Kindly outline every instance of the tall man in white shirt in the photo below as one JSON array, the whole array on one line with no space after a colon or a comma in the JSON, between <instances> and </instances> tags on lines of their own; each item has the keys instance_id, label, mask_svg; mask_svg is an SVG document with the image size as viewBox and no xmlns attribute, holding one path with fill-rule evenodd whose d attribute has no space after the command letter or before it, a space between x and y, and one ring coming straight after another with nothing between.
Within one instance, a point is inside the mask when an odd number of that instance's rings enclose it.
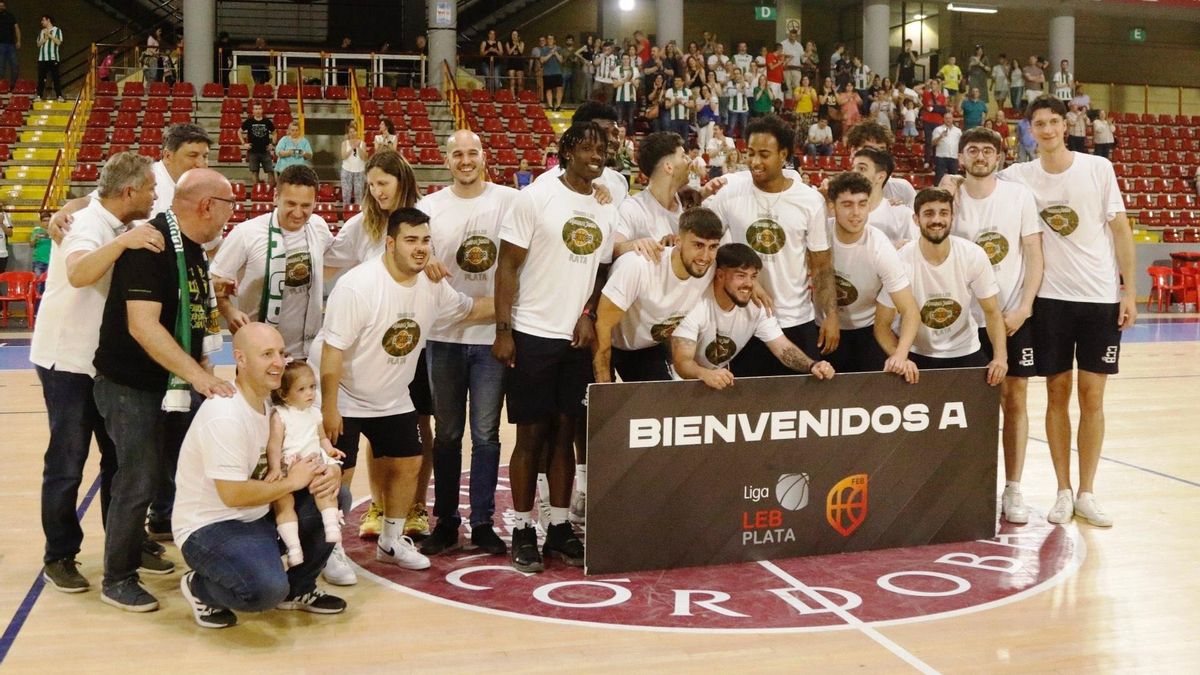
<instances>
[{"instance_id":1,"label":"tall man in white shirt","mask_svg":"<svg viewBox=\"0 0 1200 675\"><path fill-rule=\"evenodd\" d=\"M1076 514L1096 526L1111 526L1112 520L1095 501L1094 482L1104 437L1104 392L1108 375L1118 373L1121 332L1134 325L1137 317L1134 240L1124 211L1124 204L1112 164L1105 158L1069 151L1063 141L1066 105L1056 98L1041 95L1025 110L1039 148L1039 160L1015 165L1002 171L999 178L1020 182L1032 189L1043 224L1050 229L1043 238L1044 274L1033 310L1037 374L1047 378L1047 436L1058 482L1059 494L1047 517L1051 522L1066 523ZM1074 364L1078 366L1078 394L1080 413L1078 437L1080 485L1077 498L1072 497L1070 402Z\"/></svg>"},{"instance_id":2,"label":"tall man in white shirt","mask_svg":"<svg viewBox=\"0 0 1200 675\"><path fill-rule=\"evenodd\" d=\"M837 289L838 308L835 316L822 315L821 321L838 321L841 328L838 348L827 359L839 373L885 371L902 375L912 383L916 378L916 367L907 357L920 323L919 312L907 277L895 249L883 233L867 224L873 190L879 188L858 173L846 172L835 177L829 184L828 193L834 218L833 259ZM890 358L876 339L873 325L877 298L885 292L901 315L899 343Z\"/></svg>"},{"instance_id":3,"label":"tall man in white shirt","mask_svg":"<svg viewBox=\"0 0 1200 675\"><path fill-rule=\"evenodd\" d=\"M928 188L919 192L915 201L917 222L922 237L902 247L898 255L910 281L921 319L909 358L921 369L987 367L986 381L993 386L1001 384L1007 371L1005 328L998 301L998 288L992 268L982 249L958 237L950 237L955 199L947 190ZM896 356L901 345L891 327L896 310L890 296L881 295L876 309L875 328L877 338L890 356ZM969 308L977 300L985 315L988 334L994 346L991 360L983 353L976 323Z\"/></svg>"},{"instance_id":4,"label":"tall man in white shirt","mask_svg":"<svg viewBox=\"0 0 1200 675\"><path fill-rule=\"evenodd\" d=\"M423 451L416 411L408 390L417 372L418 361L431 331L438 325L486 320L492 317L492 304L488 298L473 299L445 283L433 282L423 272L430 255L431 236L426 213L405 206L390 213L384 253L355 267L340 278L329 300L325 322L313 348L313 359L319 362L324 426L331 441L346 455L345 466L355 465L361 436L367 437L377 462L371 466L382 489L383 527L376 546L376 560L409 569L428 569L429 561L404 534L404 524L416 489Z\"/></svg>"},{"instance_id":5,"label":"tall man in white shirt","mask_svg":"<svg viewBox=\"0 0 1200 675\"><path fill-rule=\"evenodd\" d=\"M716 271L709 289L674 330L671 339L672 362L676 373L681 379L699 379L711 388L720 390L734 385L735 377L729 366L732 360L753 338L761 341L772 356L790 373L809 373L820 379L831 379L836 371L827 361L814 361L786 336L777 319L761 307L751 302L763 263L761 258L751 247L741 243L732 243L719 247L716 258Z\"/></svg>"},{"instance_id":6,"label":"tall man in white shirt","mask_svg":"<svg viewBox=\"0 0 1200 675\"><path fill-rule=\"evenodd\" d=\"M1002 516L1012 524L1027 523L1029 514L1020 490L1028 433L1026 398L1028 378L1036 374L1032 316L1034 303L1043 275L1042 230L1032 192L1019 182L997 180L996 173L1005 151L1002 139L995 131L976 126L962 134L959 160L965 171L965 179L958 192L958 201L952 234L979 245L991 263L999 289L998 299L1005 326L1008 370L1001 387L1006 486L1002 498ZM986 331L981 328L978 334L986 355L993 356L992 344ZM977 321L983 319L981 309L973 304L972 311Z\"/></svg>"},{"instance_id":7,"label":"tall man in white shirt","mask_svg":"<svg viewBox=\"0 0 1200 675\"><path fill-rule=\"evenodd\" d=\"M817 190L785 175L782 170L792 151L794 135L792 128L775 115L754 120L748 127L748 162L751 180L732 181L704 203L728 226L725 242L746 243L763 258L762 288L774 299L775 315L788 338L814 360L837 349L839 328L836 322L826 322L819 330L815 322L816 306L829 316L836 312L836 292L823 197ZM737 376L758 376L790 373L768 349L761 339L753 339L739 355L732 368Z\"/></svg>"},{"instance_id":8,"label":"tall man in white shirt","mask_svg":"<svg viewBox=\"0 0 1200 675\"><path fill-rule=\"evenodd\" d=\"M894 204L886 197L885 189L894 167L894 161L890 153L867 146L858 150L851 159L851 167L853 171L865 177L870 181L872 188L868 203L868 224L882 232L896 249L919 237L919 231L914 221L912 208L904 204Z\"/></svg>"},{"instance_id":9,"label":"tall man in white shirt","mask_svg":"<svg viewBox=\"0 0 1200 675\"><path fill-rule=\"evenodd\" d=\"M30 360L34 364L42 386L50 430L50 440L45 454L41 496L42 524L46 541L43 577L55 589L71 593L87 591L89 583L76 569L83 533L76 515L78 492L93 435L101 455L101 517L106 517L115 458L113 443L107 433L93 397L95 369L93 364L105 302L111 282L113 264L126 250L140 248L163 250L164 238L151 224L129 227L133 221L147 218L155 198L155 179L149 158L128 151L110 158L99 175L99 197L75 214L73 226L61 243L52 244L48 276L30 349Z\"/></svg>"},{"instance_id":10,"label":"tall man in white shirt","mask_svg":"<svg viewBox=\"0 0 1200 675\"><path fill-rule=\"evenodd\" d=\"M678 242L664 251L665 255L655 262L639 256L625 256L616 262L603 291L598 308L596 349L593 358L593 370L597 382L613 382L613 367L624 382L669 380L669 355L664 348L674 329L708 288L713 261L724 230L723 224L713 212L703 207L693 207L680 216Z\"/></svg>"},{"instance_id":11,"label":"tall man in white shirt","mask_svg":"<svg viewBox=\"0 0 1200 675\"><path fill-rule=\"evenodd\" d=\"M958 161L958 149L962 131L955 126L954 112L948 109L944 115L943 124L934 130L932 137L932 142L935 147L935 170L934 185L940 185L943 176L950 174L957 174L959 170Z\"/></svg>"},{"instance_id":12,"label":"tall man in white shirt","mask_svg":"<svg viewBox=\"0 0 1200 675\"><path fill-rule=\"evenodd\" d=\"M800 85L802 74L801 70L804 54L804 44L799 40L798 29L789 29L787 38L781 43L784 55L790 57L786 62L784 76L785 89L787 93L787 98L791 97L792 92Z\"/></svg>"},{"instance_id":13,"label":"tall man in white shirt","mask_svg":"<svg viewBox=\"0 0 1200 675\"><path fill-rule=\"evenodd\" d=\"M496 276L496 338L492 354L508 368L506 386L509 421L517 426L517 439L510 462L510 478L515 514L511 556L512 567L525 573L544 570L542 554L555 555L571 566L583 566L584 547L568 520L572 485L572 444L580 445L585 434L586 386L592 381L591 346L595 338L594 313L612 254L612 230L618 217L615 205L596 202L593 183L602 173L607 143L603 129L595 123L575 124L563 134L560 145L566 172L556 181L537 183L519 192L510 217L502 226L499 264ZM539 553L532 515L538 455L549 446L550 523L543 552Z\"/></svg>"},{"instance_id":14,"label":"tall man in white shirt","mask_svg":"<svg viewBox=\"0 0 1200 675\"><path fill-rule=\"evenodd\" d=\"M421 544L422 554L434 555L459 548L459 512L463 433L469 414L471 443L470 478L470 540L475 547L493 555L505 554L507 547L492 529L500 454L500 416L503 399L504 367L490 355L495 336L494 324L434 326L426 347L436 426L433 454L436 526ZM446 163L454 180L450 186L423 198L416 207L430 216L433 252L439 259L441 282L473 298L490 298L494 291L494 276L500 243L499 229L509 213L518 190L484 180L486 160L479 137L467 129L454 132L446 144Z\"/></svg>"}]
</instances>

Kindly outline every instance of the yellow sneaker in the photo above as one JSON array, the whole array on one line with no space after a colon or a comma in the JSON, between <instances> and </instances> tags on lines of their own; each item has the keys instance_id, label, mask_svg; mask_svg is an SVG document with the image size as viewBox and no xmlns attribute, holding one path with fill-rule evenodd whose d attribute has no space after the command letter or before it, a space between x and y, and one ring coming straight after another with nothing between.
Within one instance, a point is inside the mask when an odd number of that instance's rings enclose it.
<instances>
[{"instance_id":1,"label":"yellow sneaker","mask_svg":"<svg viewBox=\"0 0 1200 675\"><path fill-rule=\"evenodd\" d=\"M429 525L429 520L425 504L419 503L413 505L406 517L404 525L404 535L409 537L424 536L428 536L430 532Z\"/></svg>"},{"instance_id":2,"label":"yellow sneaker","mask_svg":"<svg viewBox=\"0 0 1200 675\"><path fill-rule=\"evenodd\" d=\"M372 502L369 507L360 520L359 535L362 538L376 538L380 536L382 530L383 520L383 513L381 508L376 503Z\"/></svg>"}]
</instances>

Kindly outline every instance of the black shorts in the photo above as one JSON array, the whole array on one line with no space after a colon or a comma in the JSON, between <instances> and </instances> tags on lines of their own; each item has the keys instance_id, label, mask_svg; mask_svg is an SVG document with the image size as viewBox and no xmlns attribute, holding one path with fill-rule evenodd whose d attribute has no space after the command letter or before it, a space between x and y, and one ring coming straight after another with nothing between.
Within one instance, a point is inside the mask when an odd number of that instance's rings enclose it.
<instances>
[{"instance_id":1,"label":"black shorts","mask_svg":"<svg viewBox=\"0 0 1200 675\"><path fill-rule=\"evenodd\" d=\"M543 75L543 85L544 89L551 89L558 88L563 86L563 80L561 75Z\"/></svg>"},{"instance_id":2,"label":"black shorts","mask_svg":"<svg viewBox=\"0 0 1200 675\"><path fill-rule=\"evenodd\" d=\"M751 337L745 346L736 355L730 365L731 372L737 377L792 375L797 373L779 361L764 343L756 337ZM824 360L817 345L819 330L815 320L783 329L784 335L815 361Z\"/></svg>"},{"instance_id":3,"label":"black shorts","mask_svg":"<svg viewBox=\"0 0 1200 675\"><path fill-rule=\"evenodd\" d=\"M1034 304L1033 342L1036 354L1036 369L1039 376L1050 376L1070 371L1077 361L1079 370L1109 375L1118 373L1121 333L1118 326L1120 303L1094 303L1057 300L1037 297Z\"/></svg>"},{"instance_id":4,"label":"black shorts","mask_svg":"<svg viewBox=\"0 0 1200 675\"><path fill-rule=\"evenodd\" d=\"M623 382L667 381L672 379L668 368L669 354L664 344L643 349L629 351L613 348L611 354L612 365Z\"/></svg>"},{"instance_id":5,"label":"black shorts","mask_svg":"<svg viewBox=\"0 0 1200 675\"><path fill-rule=\"evenodd\" d=\"M396 458L419 457L422 453L422 442L417 422L418 414L415 411L382 417L343 417L343 430L334 446L346 454L342 464L343 470L356 467L360 436L365 436L371 444L372 453L375 458Z\"/></svg>"},{"instance_id":6,"label":"black shorts","mask_svg":"<svg viewBox=\"0 0 1200 675\"><path fill-rule=\"evenodd\" d=\"M836 351L824 357L838 373L882 372L887 356L875 338L873 325L858 329L840 331L839 345Z\"/></svg>"},{"instance_id":7,"label":"black shorts","mask_svg":"<svg viewBox=\"0 0 1200 675\"><path fill-rule=\"evenodd\" d=\"M1032 316L1021 327L1015 334L1006 338L1007 360L1008 368L1006 377L1032 377L1037 374L1032 321ZM982 350L989 362L994 356L992 346L986 328L979 328L979 334Z\"/></svg>"},{"instance_id":8,"label":"black shorts","mask_svg":"<svg viewBox=\"0 0 1200 675\"><path fill-rule=\"evenodd\" d=\"M418 415L429 416L434 414L431 386L431 373L427 370L426 359L427 349L422 349L418 359L413 380L409 386L409 395Z\"/></svg>"},{"instance_id":9,"label":"black shorts","mask_svg":"<svg viewBox=\"0 0 1200 675\"><path fill-rule=\"evenodd\" d=\"M588 385L594 381L591 350L572 348L569 340L545 338L513 331L515 350L515 367L506 370L505 387L508 419L511 424L527 424L545 422L557 415L566 415L581 418L586 415L585 399Z\"/></svg>"},{"instance_id":10,"label":"black shorts","mask_svg":"<svg viewBox=\"0 0 1200 675\"><path fill-rule=\"evenodd\" d=\"M259 153L250 151L247 154L247 161L250 172L257 174L260 169L269 174L274 172L274 165L269 151Z\"/></svg>"},{"instance_id":11,"label":"black shorts","mask_svg":"<svg viewBox=\"0 0 1200 675\"><path fill-rule=\"evenodd\" d=\"M980 367L986 367L990 360L981 349L965 356L944 358L926 356L915 353L909 353L909 359L920 369L946 369Z\"/></svg>"}]
</instances>

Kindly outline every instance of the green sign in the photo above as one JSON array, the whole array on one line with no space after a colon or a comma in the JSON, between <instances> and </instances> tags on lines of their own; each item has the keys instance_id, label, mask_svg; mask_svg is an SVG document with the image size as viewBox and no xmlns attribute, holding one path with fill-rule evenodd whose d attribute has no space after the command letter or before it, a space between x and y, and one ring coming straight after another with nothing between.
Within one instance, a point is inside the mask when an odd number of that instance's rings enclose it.
<instances>
[{"instance_id":1,"label":"green sign","mask_svg":"<svg viewBox=\"0 0 1200 675\"><path fill-rule=\"evenodd\" d=\"M755 19L761 21L776 21L776 8L772 6L757 6L755 9Z\"/></svg>"},{"instance_id":2,"label":"green sign","mask_svg":"<svg viewBox=\"0 0 1200 675\"><path fill-rule=\"evenodd\" d=\"M1145 43L1147 36L1145 27L1131 27L1128 34L1129 41L1137 43Z\"/></svg>"}]
</instances>

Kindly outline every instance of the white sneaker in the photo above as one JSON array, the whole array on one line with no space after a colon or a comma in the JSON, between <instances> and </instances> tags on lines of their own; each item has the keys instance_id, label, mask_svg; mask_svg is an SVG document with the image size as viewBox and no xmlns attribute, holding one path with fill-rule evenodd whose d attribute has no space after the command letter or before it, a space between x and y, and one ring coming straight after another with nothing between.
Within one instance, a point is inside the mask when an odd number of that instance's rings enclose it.
<instances>
[{"instance_id":1,"label":"white sneaker","mask_svg":"<svg viewBox=\"0 0 1200 675\"><path fill-rule=\"evenodd\" d=\"M1024 524L1028 523L1029 517L1029 509L1024 503L1022 493L1018 490L1013 490L1009 488L1005 488L1002 497L1002 515L1005 520L1013 524Z\"/></svg>"},{"instance_id":2,"label":"white sneaker","mask_svg":"<svg viewBox=\"0 0 1200 675\"><path fill-rule=\"evenodd\" d=\"M1099 507L1093 494L1089 492L1081 492L1074 503L1074 515L1084 519L1094 526L1099 527L1111 527L1114 521Z\"/></svg>"},{"instance_id":3,"label":"white sneaker","mask_svg":"<svg viewBox=\"0 0 1200 675\"><path fill-rule=\"evenodd\" d=\"M416 570L428 569L431 565L429 559L418 551L410 537L403 536L396 540L378 540L376 552L376 561L394 564L405 569Z\"/></svg>"},{"instance_id":4,"label":"white sneaker","mask_svg":"<svg viewBox=\"0 0 1200 675\"><path fill-rule=\"evenodd\" d=\"M1074 502L1071 490L1067 489L1058 491L1055 503L1047 515L1047 520L1052 523L1057 524L1064 524L1071 521L1074 511Z\"/></svg>"},{"instance_id":5,"label":"white sneaker","mask_svg":"<svg viewBox=\"0 0 1200 675\"><path fill-rule=\"evenodd\" d=\"M569 518L570 522L580 525L584 525L586 521L586 492L580 491L574 491L570 506Z\"/></svg>"},{"instance_id":6,"label":"white sneaker","mask_svg":"<svg viewBox=\"0 0 1200 675\"><path fill-rule=\"evenodd\" d=\"M339 586L356 585L357 577L342 545L338 544L334 548L321 573L326 582Z\"/></svg>"}]
</instances>

